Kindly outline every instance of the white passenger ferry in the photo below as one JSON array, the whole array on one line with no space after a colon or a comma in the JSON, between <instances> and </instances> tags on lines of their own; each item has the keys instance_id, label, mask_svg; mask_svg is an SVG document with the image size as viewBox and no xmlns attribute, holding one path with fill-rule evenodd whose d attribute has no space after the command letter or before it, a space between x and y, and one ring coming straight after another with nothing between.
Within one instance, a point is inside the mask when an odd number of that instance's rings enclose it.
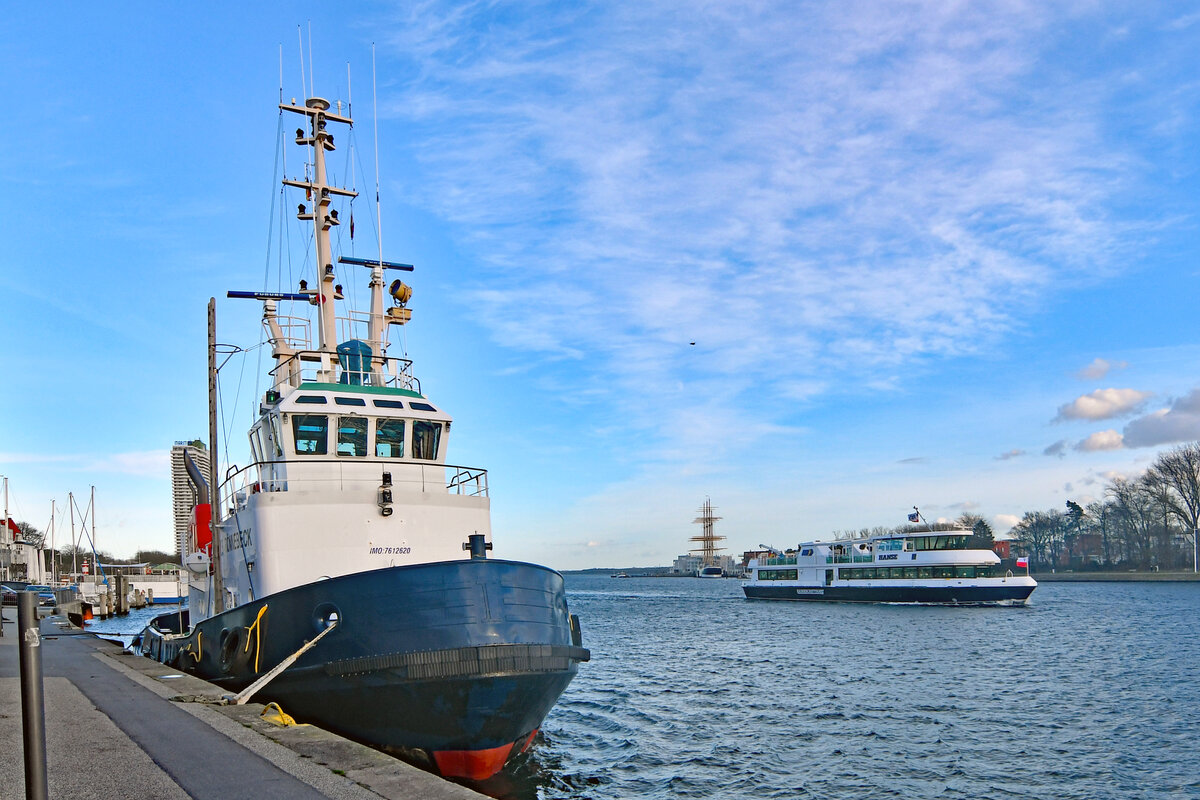
<instances>
[{"instance_id":1,"label":"white passenger ferry","mask_svg":"<svg viewBox=\"0 0 1200 800\"><path fill-rule=\"evenodd\" d=\"M1016 574L1002 567L1000 557L990 549L971 549L971 530L954 530L893 533L860 539L806 542L785 553L775 553L749 561L749 578L742 584L746 597L752 599L971 604L1024 604L1038 584L1027 574Z\"/></svg>"}]
</instances>

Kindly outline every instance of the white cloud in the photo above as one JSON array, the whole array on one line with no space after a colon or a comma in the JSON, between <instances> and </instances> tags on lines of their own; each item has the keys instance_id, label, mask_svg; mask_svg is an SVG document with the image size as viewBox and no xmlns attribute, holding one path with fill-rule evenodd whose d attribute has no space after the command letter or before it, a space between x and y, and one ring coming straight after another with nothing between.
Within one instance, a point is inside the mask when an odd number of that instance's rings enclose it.
<instances>
[{"instance_id":1,"label":"white cloud","mask_svg":"<svg viewBox=\"0 0 1200 800\"><path fill-rule=\"evenodd\" d=\"M1098 380L1103 378L1112 370L1126 369L1129 362L1123 361L1111 362L1105 359L1097 357L1086 367L1079 371L1076 375L1078 378L1086 380Z\"/></svg>"},{"instance_id":2,"label":"white cloud","mask_svg":"<svg viewBox=\"0 0 1200 800\"><path fill-rule=\"evenodd\" d=\"M1013 527L1020 521L1020 516L1009 514L997 514L993 516L993 520L996 532L1004 532Z\"/></svg>"},{"instance_id":3,"label":"white cloud","mask_svg":"<svg viewBox=\"0 0 1200 800\"><path fill-rule=\"evenodd\" d=\"M1143 447L1200 440L1200 389L1195 389L1187 395L1176 400L1170 407L1158 410L1130 422L1125 426L1124 433L1126 447Z\"/></svg>"},{"instance_id":4,"label":"white cloud","mask_svg":"<svg viewBox=\"0 0 1200 800\"><path fill-rule=\"evenodd\" d=\"M104 474L120 474L142 477L167 479L170 474L169 460L170 450L155 450L107 454L103 455L89 454L59 454L55 455L12 453L0 453L0 463L25 464L67 464L72 471L94 472Z\"/></svg>"},{"instance_id":5,"label":"white cloud","mask_svg":"<svg viewBox=\"0 0 1200 800\"><path fill-rule=\"evenodd\" d=\"M1019 449L1013 449L995 457L996 460L1010 460L1025 455L1026 451Z\"/></svg>"},{"instance_id":6,"label":"white cloud","mask_svg":"<svg viewBox=\"0 0 1200 800\"><path fill-rule=\"evenodd\" d=\"M679 342L705 343L705 376L737 382L719 401L745 418L762 410L746 408L747 392L759 403L809 396L829 385L876 385L916 359L971 354L1009 334L1039 295L1066 281L1110 270L1119 230L1106 209L1132 167L1103 137L1094 102L1105 86L1047 73L1038 48L1053 48L1057 21L1045 6L915 5L901 9L865 3L768 3L733 7L707 3L682 16L675 2L606 5L602 14L548 4L526 16L504 14L492 6L430 6L404 22L391 45L413 67L387 103L390 115L406 117L420 171L408 189L419 203L460 226L481 273L464 297L498 342L561 357L564 371L585 358L603 392L656 409L682 383L697 394L696 375L679 356Z\"/></svg>"},{"instance_id":7,"label":"white cloud","mask_svg":"<svg viewBox=\"0 0 1200 800\"><path fill-rule=\"evenodd\" d=\"M1123 449L1124 445L1122 434L1114 430L1110 429L1093 433L1082 441L1075 445L1075 449L1082 452L1091 452Z\"/></svg>"},{"instance_id":8,"label":"white cloud","mask_svg":"<svg viewBox=\"0 0 1200 800\"><path fill-rule=\"evenodd\" d=\"M1154 393L1128 389L1109 388L1096 390L1060 407L1053 422L1060 422L1070 420L1099 420L1112 418L1133 412L1143 404Z\"/></svg>"}]
</instances>

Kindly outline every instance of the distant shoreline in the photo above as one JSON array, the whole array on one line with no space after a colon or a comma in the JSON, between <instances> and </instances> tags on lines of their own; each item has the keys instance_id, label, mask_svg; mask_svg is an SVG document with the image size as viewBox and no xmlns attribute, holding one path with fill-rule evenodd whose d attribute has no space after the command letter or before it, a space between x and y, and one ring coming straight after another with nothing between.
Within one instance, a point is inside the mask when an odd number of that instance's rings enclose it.
<instances>
[{"instance_id":1,"label":"distant shoreline","mask_svg":"<svg viewBox=\"0 0 1200 800\"><path fill-rule=\"evenodd\" d=\"M1036 572L1031 574L1039 582L1200 582L1200 574L1189 572L1064 572L1052 573Z\"/></svg>"},{"instance_id":2,"label":"distant shoreline","mask_svg":"<svg viewBox=\"0 0 1200 800\"><path fill-rule=\"evenodd\" d=\"M1165 572L1142 572L1032 572L1031 575L1039 582L1200 582L1200 574L1189 571ZM561 574L588 575L613 575L624 572L628 578L671 578L694 577L685 575L654 573L636 568L628 568L624 570L612 570L591 568L584 570L563 570Z\"/></svg>"}]
</instances>

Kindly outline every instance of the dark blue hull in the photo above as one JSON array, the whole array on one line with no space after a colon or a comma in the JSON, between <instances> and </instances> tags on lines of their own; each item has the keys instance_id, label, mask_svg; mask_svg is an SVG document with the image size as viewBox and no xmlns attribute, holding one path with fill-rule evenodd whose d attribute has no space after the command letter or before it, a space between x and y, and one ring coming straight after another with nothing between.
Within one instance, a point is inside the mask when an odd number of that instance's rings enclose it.
<instances>
[{"instance_id":1,"label":"dark blue hull","mask_svg":"<svg viewBox=\"0 0 1200 800\"><path fill-rule=\"evenodd\" d=\"M339 625L254 696L256 702L276 701L292 716L387 750L435 765L445 774L479 778L525 747L589 653L581 645L577 623L568 613L562 575L537 565L491 559L474 559L384 569L325 580L277 593L200 622L182 639L147 630L141 646L146 655L234 691L244 688L324 630L335 617Z\"/></svg>"},{"instance_id":2,"label":"dark blue hull","mask_svg":"<svg viewBox=\"0 0 1200 800\"><path fill-rule=\"evenodd\" d=\"M760 599L804 601L911 603L972 604L1015 603L1026 601L1036 586L1026 585L984 586L903 586L850 587L830 586L815 588L788 586L758 586L744 585L745 596L750 599Z\"/></svg>"}]
</instances>

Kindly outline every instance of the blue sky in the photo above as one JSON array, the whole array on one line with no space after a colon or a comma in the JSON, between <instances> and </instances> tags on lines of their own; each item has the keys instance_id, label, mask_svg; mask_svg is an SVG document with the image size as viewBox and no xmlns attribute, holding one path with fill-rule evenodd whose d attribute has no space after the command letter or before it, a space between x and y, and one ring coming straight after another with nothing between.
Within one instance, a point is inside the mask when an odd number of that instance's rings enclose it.
<instances>
[{"instance_id":1,"label":"blue sky","mask_svg":"<svg viewBox=\"0 0 1200 800\"><path fill-rule=\"evenodd\" d=\"M274 172L281 45L285 99L303 96L297 27L303 28L318 95L346 100L346 63L352 65L358 253L373 253L371 45L376 44L384 257L416 264L413 320L404 342L426 393L456 417L449 461L489 469L497 555L568 568L666 563L687 548L696 508L710 495L732 550L902 521L913 504L931 519L975 511L1003 530L1025 511L1100 498L1107 477L1137 474L1163 448L1200 438L1200 339L1196 328L1200 11L1179 4L867 2L656 3L363 3L340 15L282 4L9 7L0 37L0 62L10 116L0 177L7 191L3 285L6 389L0 393L0 473L10 477L13 514L44 528L52 501L97 486L98 545L119 555L172 546L167 455L173 440L205 435L205 302L217 295L220 341L258 343L258 307L224 299L226 289L259 289L278 263L292 286L300 261L281 261ZM232 461L245 464L247 411L262 388L260 350L221 372ZM339 179L348 182L347 140L339 137Z\"/></svg>"}]
</instances>

